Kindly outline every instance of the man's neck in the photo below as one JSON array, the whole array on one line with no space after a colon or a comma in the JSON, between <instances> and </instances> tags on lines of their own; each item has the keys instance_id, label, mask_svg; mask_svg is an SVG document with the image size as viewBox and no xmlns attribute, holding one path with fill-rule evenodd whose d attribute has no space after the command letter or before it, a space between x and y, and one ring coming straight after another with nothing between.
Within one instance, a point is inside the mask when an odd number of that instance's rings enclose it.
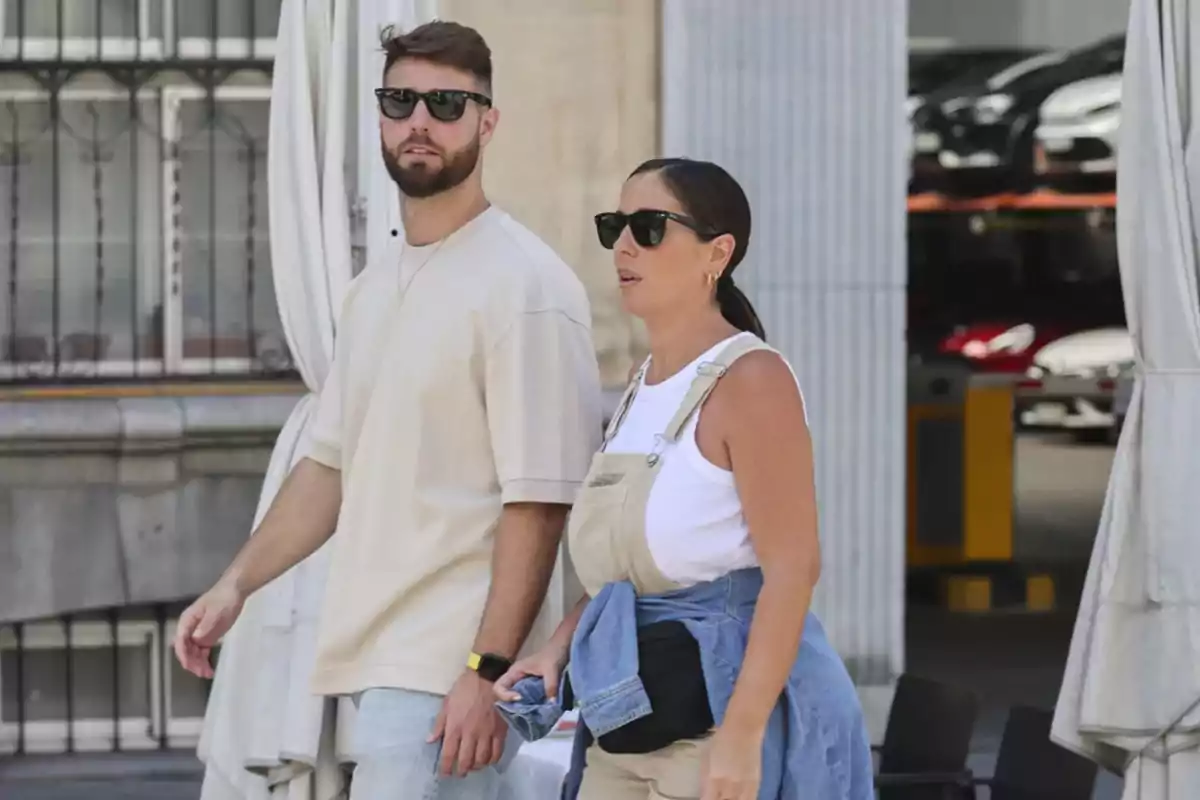
<instances>
[{"instance_id":1,"label":"man's neck","mask_svg":"<svg viewBox=\"0 0 1200 800\"><path fill-rule=\"evenodd\" d=\"M488 209L490 204L479 185L466 182L450 190L427 198L401 197L401 214L407 243L417 247L431 244L447 237Z\"/></svg>"}]
</instances>

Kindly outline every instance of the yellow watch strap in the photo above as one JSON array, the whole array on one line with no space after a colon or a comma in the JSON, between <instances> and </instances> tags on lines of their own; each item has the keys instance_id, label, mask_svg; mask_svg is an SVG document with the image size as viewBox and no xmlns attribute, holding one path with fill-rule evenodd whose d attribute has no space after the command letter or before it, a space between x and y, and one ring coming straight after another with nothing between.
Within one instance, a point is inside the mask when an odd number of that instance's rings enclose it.
<instances>
[{"instance_id":1,"label":"yellow watch strap","mask_svg":"<svg viewBox=\"0 0 1200 800\"><path fill-rule=\"evenodd\" d=\"M467 667L473 671L477 671L480 665L482 658L478 653L471 652L467 659Z\"/></svg>"}]
</instances>

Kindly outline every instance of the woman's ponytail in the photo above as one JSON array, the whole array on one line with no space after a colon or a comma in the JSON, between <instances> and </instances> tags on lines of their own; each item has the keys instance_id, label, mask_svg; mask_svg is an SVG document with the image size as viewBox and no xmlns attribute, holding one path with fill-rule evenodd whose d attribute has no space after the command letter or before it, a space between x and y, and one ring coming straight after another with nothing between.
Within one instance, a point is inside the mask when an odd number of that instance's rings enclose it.
<instances>
[{"instance_id":1,"label":"woman's ponytail","mask_svg":"<svg viewBox=\"0 0 1200 800\"><path fill-rule=\"evenodd\" d=\"M727 322L742 331L753 333L761 339L766 341L766 334L759 317L746 295L735 285L732 277L726 274L717 281L716 290L716 297L721 314Z\"/></svg>"}]
</instances>

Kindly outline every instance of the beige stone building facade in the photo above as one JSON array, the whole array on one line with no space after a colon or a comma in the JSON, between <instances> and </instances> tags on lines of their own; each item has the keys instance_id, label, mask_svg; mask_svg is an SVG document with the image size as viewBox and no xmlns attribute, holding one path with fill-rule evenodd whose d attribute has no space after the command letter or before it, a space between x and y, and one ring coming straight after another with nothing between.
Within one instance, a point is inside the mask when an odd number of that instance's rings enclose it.
<instances>
[{"instance_id":1,"label":"beige stone building facade","mask_svg":"<svg viewBox=\"0 0 1200 800\"><path fill-rule=\"evenodd\" d=\"M645 344L639 325L622 311L610 254L597 245L591 217L615 205L623 178L639 163L659 152L659 3L655 0L578 0L551 4L540 0L440 0L437 16L473 25L485 36L494 53L496 103L502 120L487 156L486 182L493 199L542 236L579 272L592 300L595 339L606 389L619 388Z\"/></svg>"}]
</instances>

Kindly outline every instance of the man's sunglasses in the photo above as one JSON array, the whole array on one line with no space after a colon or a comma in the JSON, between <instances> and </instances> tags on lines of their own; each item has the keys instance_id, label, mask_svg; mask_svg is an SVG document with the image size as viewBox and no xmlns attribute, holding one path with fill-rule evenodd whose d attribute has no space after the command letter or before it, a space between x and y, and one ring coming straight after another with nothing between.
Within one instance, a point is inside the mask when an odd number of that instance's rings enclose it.
<instances>
[{"instance_id":1,"label":"man's sunglasses","mask_svg":"<svg viewBox=\"0 0 1200 800\"><path fill-rule=\"evenodd\" d=\"M620 212L606 212L595 215L595 223L600 244L606 249L612 249L627 225L635 241L639 246L649 248L659 246L665 237L667 222L672 220L690 229L703 239L715 238L719 233L682 214L662 210L644 209L628 214Z\"/></svg>"},{"instance_id":2,"label":"man's sunglasses","mask_svg":"<svg viewBox=\"0 0 1200 800\"><path fill-rule=\"evenodd\" d=\"M435 119L442 122L453 122L462 118L469 100L473 100L483 107L490 107L492 103L491 99L485 95L475 92L460 90L435 90L424 92L402 88L377 88L375 92L381 113L386 117L393 120L406 120L413 114L418 103L423 101L430 115Z\"/></svg>"}]
</instances>

